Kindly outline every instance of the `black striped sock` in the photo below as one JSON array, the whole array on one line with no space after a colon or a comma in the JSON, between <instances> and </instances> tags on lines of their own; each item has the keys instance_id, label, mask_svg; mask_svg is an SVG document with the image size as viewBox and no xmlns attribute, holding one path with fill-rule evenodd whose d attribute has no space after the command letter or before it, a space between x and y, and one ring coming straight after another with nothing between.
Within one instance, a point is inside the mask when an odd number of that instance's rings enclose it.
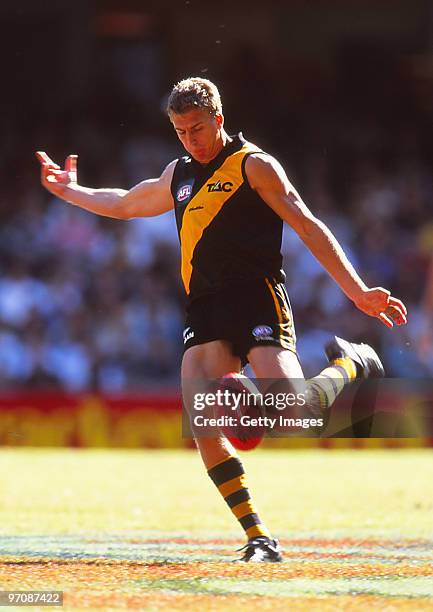
<instances>
[{"instance_id":1,"label":"black striped sock","mask_svg":"<svg viewBox=\"0 0 433 612\"><path fill-rule=\"evenodd\" d=\"M270 537L270 533L266 527L261 521L250 495L246 483L246 475L241 461L236 457L230 457L208 470L209 475L237 519L246 533L248 539L260 536Z\"/></svg>"}]
</instances>

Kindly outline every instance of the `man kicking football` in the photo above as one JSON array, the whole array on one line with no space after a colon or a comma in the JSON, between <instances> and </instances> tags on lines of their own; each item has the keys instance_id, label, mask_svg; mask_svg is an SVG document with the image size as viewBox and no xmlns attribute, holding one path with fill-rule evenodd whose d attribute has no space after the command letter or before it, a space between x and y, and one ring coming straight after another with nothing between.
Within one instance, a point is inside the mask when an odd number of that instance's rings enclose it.
<instances>
[{"instance_id":1,"label":"man kicking football","mask_svg":"<svg viewBox=\"0 0 433 612\"><path fill-rule=\"evenodd\" d=\"M69 155L63 170L43 152L36 153L42 165L42 185L63 200L95 213L122 220L158 215L174 209L180 238L182 279L188 299L184 336L185 350L182 362L182 390L185 406L191 410L197 380L219 379L229 372L239 372L243 362L248 361L258 378L284 379L286 387L296 393L306 388L313 413L325 413L343 388L357 378L383 375L383 367L373 348L364 344L355 344L336 338L325 348L330 365L317 376L305 382L297 354L293 318L282 271L281 241L283 221L289 224L358 309L389 327L406 323L406 307L382 287L368 288L354 269L331 231L312 214L290 182L278 161L238 134L230 136L225 130L220 95L215 85L206 79L188 78L175 85L168 100L168 116L188 155L169 163L159 178L145 180L131 189L94 189L81 186L77 180L77 155ZM197 446L210 477L244 530L247 538L242 561L282 561L280 547L260 518L248 488L243 466L233 447L224 436L196 437Z\"/></svg>"}]
</instances>

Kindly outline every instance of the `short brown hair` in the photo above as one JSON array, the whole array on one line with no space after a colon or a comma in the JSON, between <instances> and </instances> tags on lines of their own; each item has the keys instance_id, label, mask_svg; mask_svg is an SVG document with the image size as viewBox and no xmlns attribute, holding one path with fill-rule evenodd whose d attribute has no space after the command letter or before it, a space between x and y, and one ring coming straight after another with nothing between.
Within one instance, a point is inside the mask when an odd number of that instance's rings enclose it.
<instances>
[{"instance_id":1,"label":"short brown hair","mask_svg":"<svg viewBox=\"0 0 433 612\"><path fill-rule=\"evenodd\" d=\"M181 114L194 109L202 109L207 110L213 117L217 114L222 114L222 106L219 92L215 84L206 79L198 77L191 77L178 82L173 88L169 96L167 106L167 113Z\"/></svg>"}]
</instances>

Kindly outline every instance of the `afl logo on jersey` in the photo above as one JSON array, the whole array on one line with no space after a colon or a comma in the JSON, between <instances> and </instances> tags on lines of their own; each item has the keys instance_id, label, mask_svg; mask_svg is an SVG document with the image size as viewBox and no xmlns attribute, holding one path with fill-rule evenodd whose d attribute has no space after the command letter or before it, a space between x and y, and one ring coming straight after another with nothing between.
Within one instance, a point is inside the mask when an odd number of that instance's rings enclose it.
<instances>
[{"instance_id":1,"label":"afl logo on jersey","mask_svg":"<svg viewBox=\"0 0 433 612\"><path fill-rule=\"evenodd\" d=\"M189 184L187 184L182 186L178 189L176 198L178 202L182 202L184 201L190 197L192 192L192 186Z\"/></svg>"}]
</instances>

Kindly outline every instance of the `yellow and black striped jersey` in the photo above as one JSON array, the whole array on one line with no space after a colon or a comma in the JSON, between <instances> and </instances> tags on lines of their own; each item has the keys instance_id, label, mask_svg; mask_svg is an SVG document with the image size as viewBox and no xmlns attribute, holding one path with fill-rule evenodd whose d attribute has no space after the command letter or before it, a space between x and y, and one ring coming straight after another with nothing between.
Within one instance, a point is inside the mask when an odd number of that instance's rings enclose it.
<instances>
[{"instance_id":1,"label":"yellow and black striped jersey","mask_svg":"<svg viewBox=\"0 0 433 612\"><path fill-rule=\"evenodd\" d=\"M171 189L175 204L176 221L181 245L181 273L186 292L190 299L215 292L236 281L267 277L282 278L282 258L281 254L282 220L260 197L249 185L245 172L245 161L250 154L263 151L256 146L248 142L239 134L233 138L210 163L204 166L188 156L178 159L171 184Z\"/></svg>"}]
</instances>

